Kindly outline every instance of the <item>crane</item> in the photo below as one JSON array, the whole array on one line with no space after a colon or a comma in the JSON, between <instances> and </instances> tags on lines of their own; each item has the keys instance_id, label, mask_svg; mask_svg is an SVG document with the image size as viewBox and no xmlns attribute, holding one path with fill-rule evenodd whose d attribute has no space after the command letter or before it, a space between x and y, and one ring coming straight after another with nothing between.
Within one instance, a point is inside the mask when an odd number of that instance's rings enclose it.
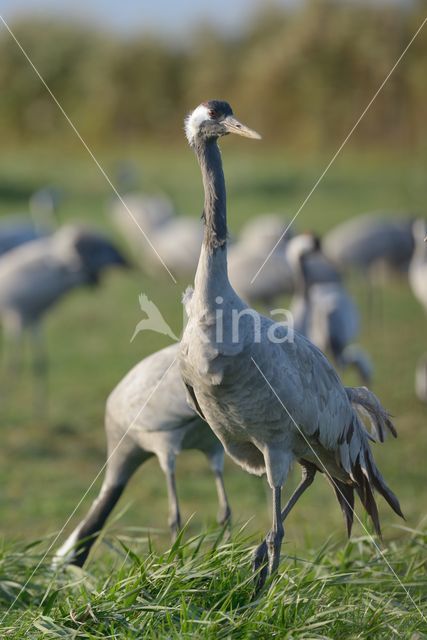
<instances>
[{"instance_id":1,"label":"crane","mask_svg":"<svg viewBox=\"0 0 427 640\"><path fill-rule=\"evenodd\" d=\"M268 574L272 575L278 568L284 531L283 521L299 498L312 482L317 471L324 472L332 484L351 531L355 490L379 533L381 528L373 490L378 490L397 514L402 515L398 500L386 484L374 460L369 443L370 436L357 410L367 412L381 441L387 428L396 435L393 424L375 396L365 388L344 388L337 374L321 351L297 332L288 341L287 331L247 306L234 291L228 277L227 254L226 190L218 139L231 133L254 139L261 136L237 120L228 102L213 100L201 104L186 118L185 127L187 138L200 166L204 188L204 236L193 290L188 290L184 301L189 318L181 341L180 368L193 406L207 421L231 457L248 472L258 475L266 474L273 498L272 528L255 551L253 562L257 589L262 587ZM303 480L282 511L281 492L293 461L298 461L303 467ZM239 321L236 331L236 315Z\"/></svg>"},{"instance_id":2,"label":"crane","mask_svg":"<svg viewBox=\"0 0 427 640\"><path fill-rule=\"evenodd\" d=\"M308 275L308 266L307 262L310 256L317 255L322 256L320 239L313 234L302 234L289 241L287 249L287 256L295 275L296 287L296 293L292 301L291 310L293 315L295 329L307 337L324 352L331 353L337 366L343 368L354 367L358 373L363 384L369 384L372 377L372 365L369 358L362 348L353 343L359 332L359 314L354 302L349 295L337 274L332 282L318 282L312 283Z\"/></svg>"},{"instance_id":3,"label":"crane","mask_svg":"<svg viewBox=\"0 0 427 640\"><path fill-rule=\"evenodd\" d=\"M0 258L0 321L3 327L5 356L6 362L12 372L19 368L22 337L25 331L30 332L34 353L34 373L39 380L45 377L47 363L41 333L41 323L44 315L71 290L82 286L99 284L102 272L109 267L128 267L129 263L109 239L99 232L80 225L70 224L63 227L50 236L39 238L13 249Z\"/></svg>"}]
</instances>

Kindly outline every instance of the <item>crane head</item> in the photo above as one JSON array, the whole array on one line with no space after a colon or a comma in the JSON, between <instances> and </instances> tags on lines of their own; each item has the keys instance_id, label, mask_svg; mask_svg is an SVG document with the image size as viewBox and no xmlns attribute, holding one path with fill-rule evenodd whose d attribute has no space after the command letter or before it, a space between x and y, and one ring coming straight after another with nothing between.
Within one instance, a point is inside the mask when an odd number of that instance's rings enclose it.
<instances>
[{"instance_id":1,"label":"crane head","mask_svg":"<svg viewBox=\"0 0 427 640\"><path fill-rule=\"evenodd\" d=\"M70 224L62 227L52 236L56 252L69 270L81 272L88 284L98 284L102 272L110 267L131 268L131 264L111 240L99 232L78 224Z\"/></svg>"},{"instance_id":2,"label":"crane head","mask_svg":"<svg viewBox=\"0 0 427 640\"><path fill-rule=\"evenodd\" d=\"M312 232L308 233L302 233L290 239L286 247L286 254L288 259L291 264L294 264L300 260L303 256L307 256L321 251L321 242L319 236Z\"/></svg>"},{"instance_id":3,"label":"crane head","mask_svg":"<svg viewBox=\"0 0 427 640\"><path fill-rule=\"evenodd\" d=\"M260 139L261 137L258 133L241 123L235 118L231 107L227 102L218 100L211 100L201 104L192 112L187 117L185 121L185 132L190 145L194 145L198 139L216 139L227 134L232 133L242 136L254 139Z\"/></svg>"}]
</instances>

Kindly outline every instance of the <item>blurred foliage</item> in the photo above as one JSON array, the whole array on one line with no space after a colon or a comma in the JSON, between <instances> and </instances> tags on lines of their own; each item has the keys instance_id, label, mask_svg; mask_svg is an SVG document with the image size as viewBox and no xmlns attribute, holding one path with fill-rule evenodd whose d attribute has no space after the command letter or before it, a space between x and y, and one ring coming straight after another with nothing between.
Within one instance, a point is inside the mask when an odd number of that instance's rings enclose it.
<instances>
[{"instance_id":1,"label":"blurred foliage","mask_svg":"<svg viewBox=\"0 0 427 640\"><path fill-rule=\"evenodd\" d=\"M362 4L330 0L307 0L290 9L278 8L268 2L237 37L225 36L206 26L200 27L186 43L170 43L148 34L124 38L72 23L45 21L33 18L21 19L11 25L12 30L51 89L84 137L114 142L124 138L143 140L181 135L182 115L205 98L224 97L268 139L315 149L324 149L341 142L371 99L424 19L427 6L424 0L407 5ZM358 140L363 144L396 146L426 143L427 122L424 116L426 93L427 33L422 31L359 127ZM2 139L26 139L63 133L68 125L50 96L8 32L4 28L0 33L0 124Z\"/></svg>"}]
</instances>

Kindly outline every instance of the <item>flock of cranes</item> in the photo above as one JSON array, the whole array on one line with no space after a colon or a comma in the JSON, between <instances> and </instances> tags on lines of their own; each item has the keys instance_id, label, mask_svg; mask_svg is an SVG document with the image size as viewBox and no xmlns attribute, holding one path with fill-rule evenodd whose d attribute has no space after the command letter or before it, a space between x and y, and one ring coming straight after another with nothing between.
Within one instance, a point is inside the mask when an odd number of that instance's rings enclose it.
<instances>
[{"instance_id":1,"label":"flock of cranes","mask_svg":"<svg viewBox=\"0 0 427 640\"><path fill-rule=\"evenodd\" d=\"M324 353L331 357L338 370L353 366L363 384L370 384L374 370L370 358L356 342L360 323L357 306L345 287L344 274L359 269L372 283L380 271L408 272L413 293L427 311L427 268L426 223L378 213L356 218L330 231L322 240L312 233L299 234L275 213L252 219L235 242L228 239L225 183L218 140L229 133L257 140L260 135L236 120L228 102L212 101L200 105L186 119L185 132L201 169L204 191L203 225L195 219L177 215L167 196L130 193L110 205L110 215L142 268L153 275L163 274L163 266L135 225L139 225L171 272L180 279L196 279L183 297L188 319L181 341L142 360L127 373L108 398L106 406L107 465L103 485L89 511L55 555L55 564L70 563L82 566L104 524L136 469L155 454L165 475L169 501L169 524L174 538L182 525L175 478L175 458L182 450L195 449L205 454L213 470L219 502L218 523L228 523L231 512L223 481L224 450L243 470L266 477L272 493L272 527L255 551L252 562L257 589L277 570L284 531L283 522L304 491L311 485L317 472L324 474L335 492L350 534L353 520L354 496L356 492L380 535L380 525L374 490L381 494L398 515L403 516L397 499L381 475L370 448L370 440L383 441L386 430L396 435L393 423L375 395L365 387L346 388ZM58 225L56 214L57 201L47 189L32 198L33 220L46 220L42 225L9 219L0 224L0 317L4 331L4 348L11 371L19 366L19 343L25 330L33 337L35 372L42 373L47 365L39 330L44 315L67 293L78 286L97 285L104 270L115 267L128 268L130 263L113 241L100 232L79 224ZM255 303L266 310L284 294L290 295L296 332L290 341L285 328L249 306ZM302 481L282 509L282 490L294 461L302 466ZM416 370L416 394L427 403L427 356L422 357ZM236 334L235 315L239 320Z\"/></svg>"}]
</instances>

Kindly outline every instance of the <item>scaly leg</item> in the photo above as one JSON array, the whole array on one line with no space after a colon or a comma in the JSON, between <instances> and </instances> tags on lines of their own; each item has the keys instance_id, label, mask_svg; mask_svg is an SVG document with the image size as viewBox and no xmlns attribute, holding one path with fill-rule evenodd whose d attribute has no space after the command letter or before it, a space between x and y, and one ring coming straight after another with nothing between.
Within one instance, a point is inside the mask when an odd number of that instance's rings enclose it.
<instances>
[{"instance_id":1,"label":"scaly leg","mask_svg":"<svg viewBox=\"0 0 427 640\"><path fill-rule=\"evenodd\" d=\"M181 518L177 493L175 477L175 461L173 461L169 457L168 464L166 471L166 476L169 506L169 515L168 522L171 532L172 541L175 541L181 528Z\"/></svg>"},{"instance_id":2,"label":"scaly leg","mask_svg":"<svg viewBox=\"0 0 427 640\"><path fill-rule=\"evenodd\" d=\"M281 520L283 523L298 500L306 490L313 482L316 473L316 469L313 465L307 464L302 466L302 479L300 483L297 487L285 506L281 513ZM253 570L257 571L262 567L257 586L257 590L259 590L266 580L267 574L267 563L269 559L268 544L268 535L256 549L253 556ZM262 583L258 586L260 582Z\"/></svg>"}]
</instances>

